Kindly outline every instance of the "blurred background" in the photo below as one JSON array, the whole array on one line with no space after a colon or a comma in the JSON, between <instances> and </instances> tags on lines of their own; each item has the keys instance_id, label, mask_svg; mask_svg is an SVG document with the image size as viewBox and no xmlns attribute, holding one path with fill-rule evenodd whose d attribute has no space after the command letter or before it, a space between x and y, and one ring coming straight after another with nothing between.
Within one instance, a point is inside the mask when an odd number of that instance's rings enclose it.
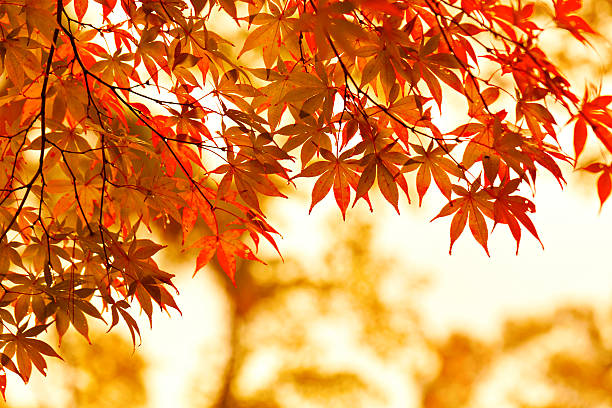
<instances>
[{"instance_id":1,"label":"blurred background","mask_svg":"<svg viewBox=\"0 0 612 408\"><path fill-rule=\"evenodd\" d=\"M141 316L142 344L134 350L128 333L117 330L106 334L103 327L92 335L92 346L78 336L66 336L59 350L66 362L53 362L46 378L38 375L26 386L9 373L8 402L10 407L152 407L234 407L412 407L435 408L476 407L564 408L612 406L612 276L609 265L611 214L605 210L598 215L596 198L577 187L563 191L549 179L538 190L537 224L546 247L543 251L535 239L525 240L517 257L507 230L492 234L491 259L468 237L461 238L453 255L448 255L448 224L426 222L437 202L418 208L406 207L401 217L389 212L384 202L375 203L375 214L355 209L349 221L343 223L332 199L308 217L305 203L296 200L277 203L268 210L286 237L281 244L284 262L268 248L262 255L269 265L250 263L240 266L236 287L213 265L192 278L192 254L176 251L160 261L177 275L178 298L183 314L158 315L150 330L145 316Z\"/></svg>"},{"instance_id":2,"label":"blurred background","mask_svg":"<svg viewBox=\"0 0 612 408\"><path fill-rule=\"evenodd\" d=\"M518 256L510 233L501 226L490 236L491 259L466 232L456 244L452 256L448 254L448 220L430 221L445 200L431 191L421 207L404 203L400 217L386 204L373 199L375 213L356 206L344 222L329 196L308 216L309 183L287 193L290 200L266 203L269 222L285 236L278 242L284 261L270 247L262 247L259 254L268 264L244 263L239 266L236 288L213 263L192 278L195 253L179 251L180 227L166 232L162 239L171 244L158 263L175 274L182 314L157 315L151 330L145 316L141 316L142 343L133 348L128 332L119 328L108 334L102 326L91 334L92 346L75 334L65 336L59 349L66 362L52 362L46 378L36 374L26 387L10 373L6 407L38 408L161 407L192 408L362 407L483 408L567 408L612 406L612 268L610 260L612 221L610 202L599 212L594 177L565 168L569 185L562 191L553 178L538 177L535 222L546 250L525 233ZM612 58L606 37L594 40L597 50L575 51L552 30L541 40L550 42L550 52L579 87L588 78L610 77ZM586 2L585 19L605 33L610 30L611 1Z\"/></svg>"}]
</instances>

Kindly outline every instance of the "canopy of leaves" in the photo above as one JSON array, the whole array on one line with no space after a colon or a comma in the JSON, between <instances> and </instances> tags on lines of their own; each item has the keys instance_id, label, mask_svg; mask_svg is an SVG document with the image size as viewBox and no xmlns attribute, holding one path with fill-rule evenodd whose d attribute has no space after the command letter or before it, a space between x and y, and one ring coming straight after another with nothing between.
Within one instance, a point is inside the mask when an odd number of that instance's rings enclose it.
<instances>
[{"instance_id":1,"label":"canopy of leaves","mask_svg":"<svg viewBox=\"0 0 612 408\"><path fill-rule=\"evenodd\" d=\"M506 224L519 246L522 228L539 237L528 215L536 209L522 194L521 186L533 186L539 171L549 172L563 183L559 161L575 163L589 137L612 151L611 97L588 91L580 98L538 43L544 27L566 30L584 45L595 32L580 16L581 0L542 2L482 0L93 0L16 0L0 4L0 70L3 75L0 97L0 364L28 381L33 367L44 373L46 356L59 357L50 345L36 338L52 326L62 336L71 326L87 338L90 318L106 321L112 328L121 321L128 325L135 342L140 330L128 309L137 303L151 320L154 307L178 309L172 294L172 274L161 270L151 257L164 247L144 236L156 220L183 225L183 244L198 249L196 272L214 258L233 281L238 258L258 260L255 253L262 238L275 247L276 230L268 223L259 203L263 197L284 197L279 185L300 177L314 178L311 209L331 191L343 215L360 199L367 201L375 183L383 197L399 212L400 195L410 196L409 173L415 172L419 202L431 188L431 177L448 202L436 218L453 215L450 228L451 246L469 224L470 233L486 251L489 232L496 224ZM447 113L446 100L450 94L464 98L465 113L448 131L434 118ZM574 125L575 154L571 157L557 146L559 111ZM610 165L596 162L586 170L603 173L597 186L602 204L610 194ZM248 35L239 42L231 42L215 32L216 22L228 20ZM204 226L208 233L193 237L196 224ZM1 371L0 388L7 382Z\"/></svg>"}]
</instances>

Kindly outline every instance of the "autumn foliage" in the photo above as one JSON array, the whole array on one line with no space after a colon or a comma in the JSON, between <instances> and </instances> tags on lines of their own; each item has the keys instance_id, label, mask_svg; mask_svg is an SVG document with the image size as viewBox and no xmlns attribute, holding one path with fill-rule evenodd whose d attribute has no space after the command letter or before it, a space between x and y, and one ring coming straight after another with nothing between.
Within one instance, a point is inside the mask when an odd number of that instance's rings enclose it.
<instances>
[{"instance_id":1,"label":"autumn foliage","mask_svg":"<svg viewBox=\"0 0 612 408\"><path fill-rule=\"evenodd\" d=\"M400 196L422 198L435 188L447 199L436 218L450 217L450 248L467 227L486 252L489 233L498 224L506 225L518 245L524 230L540 240L529 215L536 209L528 196L539 172L549 172L562 184L561 161L575 166L588 138L612 152L612 98L590 90L578 94L538 43L542 30L566 30L584 47L596 33L580 16L581 0L545 2L481 0L146 0L14 0L0 3L0 50L2 78L0 97L0 340L0 364L28 381L33 366L44 374L47 356L59 357L50 345L36 338L53 326L61 337L72 326L87 339L89 319L101 319L113 327L123 321L136 341L139 331L130 305L137 304L151 320L154 307L178 309L172 295L172 274L161 270L151 257L164 247L147 238L154 222L181 224L185 248L197 248L196 273L214 258L233 281L238 258L258 260L255 253L262 239L275 247L276 230L268 223L259 203L263 197L285 197L280 187L303 177L314 179L311 209L331 191L343 217L359 200L369 205L374 186L399 213ZM612 166L593 162L585 170L601 174L597 188L602 204L610 195ZM228 17L236 29L247 33L239 43L215 33L217 20ZM562 126L573 126L574 153L561 151L557 139ZM464 110L443 121L450 111L445 101L451 95L463 99ZM7 379L0 375L2 391Z\"/></svg>"}]
</instances>

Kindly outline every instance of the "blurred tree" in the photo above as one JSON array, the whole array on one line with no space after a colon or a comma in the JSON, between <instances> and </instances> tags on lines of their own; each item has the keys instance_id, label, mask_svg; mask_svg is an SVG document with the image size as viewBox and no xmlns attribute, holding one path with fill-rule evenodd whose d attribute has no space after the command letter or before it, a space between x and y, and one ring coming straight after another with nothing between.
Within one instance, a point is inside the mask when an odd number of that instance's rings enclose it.
<instances>
[{"instance_id":1,"label":"blurred tree","mask_svg":"<svg viewBox=\"0 0 612 408\"><path fill-rule=\"evenodd\" d=\"M135 351L131 342L119 334L111 333L98 335L94 344L89 345L75 335L62 338L62 355L68 365L66 370L69 375L65 379L65 385L71 396L72 401L70 407L79 408L109 408L126 407L135 408L147 406L147 394L144 375L146 366L143 356Z\"/></svg>"},{"instance_id":2,"label":"blurred tree","mask_svg":"<svg viewBox=\"0 0 612 408\"><path fill-rule=\"evenodd\" d=\"M549 408L612 407L612 314L598 316L590 307L563 307L548 315L507 320L500 341L487 343L456 332L445 342L437 344L436 348L440 361L438 373L425 385L422 401L423 408L454 408L485 407L490 404L521 408Z\"/></svg>"},{"instance_id":3,"label":"blurred tree","mask_svg":"<svg viewBox=\"0 0 612 408\"><path fill-rule=\"evenodd\" d=\"M398 269L391 260L371 255L371 227L354 219L352 225L336 226L330 233L333 241L321 267L315 263L303 264L291 259L265 268L247 264L239 275L237 288L226 286L233 304L232 349L222 385L216 397L201 394L196 383L194 393L197 407L220 407L351 406L385 406L388 402L388 385L364 371L364 364L380 370L391 368L407 381L422 370L428 353L419 325L414 296L426 283L425 278L412 276ZM414 355L421 358L410 361Z\"/></svg>"},{"instance_id":4,"label":"blurred tree","mask_svg":"<svg viewBox=\"0 0 612 408\"><path fill-rule=\"evenodd\" d=\"M483 369L487 368L491 355L491 350L481 342L466 335L454 333L444 343L438 344L435 348L439 361L439 371L432 381L427 382L423 389L423 406L427 408L446 408L467 406L473 396L475 386Z\"/></svg>"},{"instance_id":5,"label":"blurred tree","mask_svg":"<svg viewBox=\"0 0 612 408\"><path fill-rule=\"evenodd\" d=\"M12 405L0 401L0 407L25 408L115 408L120 407L133 408L146 407L148 401L145 380L146 364L141 353L135 353L132 343L123 336L116 333L106 334L97 330L91 330L96 339L94 344L88 344L74 333L70 333L63 337L61 349L66 364L52 363L52 368L62 373L51 383L36 381L30 391L40 396L34 405ZM56 400L66 400L63 405L58 406Z\"/></svg>"},{"instance_id":6,"label":"blurred tree","mask_svg":"<svg viewBox=\"0 0 612 408\"><path fill-rule=\"evenodd\" d=\"M362 224L334 230L335 238L322 266L291 260L265 268L247 264L241 271L238 289L228 284L226 290L233 304L230 347L231 351L217 392L201 393L199 383L205 374L194 380L194 408L311 407L386 407L394 404L426 408L488 408L492 397L497 405L520 408L612 407L612 315L600 317L587 307L578 308L564 307L547 315L506 320L498 341L486 341L462 332L454 332L444 339L433 339L423 331L423 321L418 311L418 297L428 285L422 274L406 267L401 270L393 260L372 257L370 227Z\"/></svg>"}]
</instances>

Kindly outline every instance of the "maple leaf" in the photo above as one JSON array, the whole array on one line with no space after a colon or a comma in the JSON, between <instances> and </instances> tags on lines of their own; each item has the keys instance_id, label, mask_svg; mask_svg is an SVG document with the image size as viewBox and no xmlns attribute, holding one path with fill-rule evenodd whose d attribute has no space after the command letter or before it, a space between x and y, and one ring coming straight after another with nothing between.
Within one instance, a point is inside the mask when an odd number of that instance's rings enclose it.
<instances>
[{"instance_id":1,"label":"maple leaf","mask_svg":"<svg viewBox=\"0 0 612 408\"><path fill-rule=\"evenodd\" d=\"M597 96L591 100L587 89L585 92L584 100L581 111L575 118L577 119L574 130L574 147L576 160L578 159L584 148L587 138L587 123L591 127L596 136L608 151L612 151L612 135L609 130L610 125L612 125L612 110L608 109L608 105L612 102L612 97L608 96Z\"/></svg>"},{"instance_id":2,"label":"maple leaf","mask_svg":"<svg viewBox=\"0 0 612 408\"><path fill-rule=\"evenodd\" d=\"M138 47L134 55L134 64L137 65L142 61L148 73L155 83L158 84L158 75L159 69L156 67L158 66L169 74L170 70L164 57L168 54L164 43L160 41L155 41L159 34L159 30L155 28L147 30L143 30Z\"/></svg>"},{"instance_id":3,"label":"maple leaf","mask_svg":"<svg viewBox=\"0 0 612 408\"><path fill-rule=\"evenodd\" d=\"M244 229L230 229L217 236L205 236L196 241L191 248L201 248L196 261L196 267L194 275L209 262L216 253L217 259L221 267L235 285L236 261L236 257L263 262L255 256L251 250L238 238L244 233Z\"/></svg>"},{"instance_id":4,"label":"maple leaf","mask_svg":"<svg viewBox=\"0 0 612 408\"><path fill-rule=\"evenodd\" d=\"M448 173L458 178L462 177L461 171L457 164L445 157L454 147L454 145L448 145L435 147L432 140L426 150L418 145L412 144L413 149L420 155L411 157L404 165L403 171L411 171L418 165L418 170L416 178L417 192L419 196L419 205L421 205L423 198L429 187L432 175L436 184L445 197L451 201L452 185Z\"/></svg>"},{"instance_id":5,"label":"maple leaf","mask_svg":"<svg viewBox=\"0 0 612 408\"><path fill-rule=\"evenodd\" d=\"M350 187L357 188L357 175L355 172L358 166L355 160L350 160L352 150L345 151L338 157L328 150L324 149L320 149L320 154L324 160L313 163L300 172L296 177L315 177L319 176L313 188L311 205L309 211L310 213L315 205L323 199L333 187L333 191L335 199L344 219L351 198Z\"/></svg>"},{"instance_id":6,"label":"maple leaf","mask_svg":"<svg viewBox=\"0 0 612 408\"><path fill-rule=\"evenodd\" d=\"M450 245L449 254L452 253L452 248L455 242L462 233L469 219L469 227L472 234L475 239L484 249L490 257L487 245L488 239L488 228L483 214L493 219L494 207L488 192L480 188L480 182L478 178L467 190L461 186L453 185L453 192L461 197L452 200L442 208L440 212L432 221L438 218L455 214L451 222L450 233Z\"/></svg>"},{"instance_id":7,"label":"maple leaf","mask_svg":"<svg viewBox=\"0 0 612 408\"><path fill-rule=\"evenodd\" d=\"M598 179L597 186L598 195L600 200L600 212L603 205L610 195L612 190L612 166L601 163L592 163L584 168L583 170L593 173L601 173Z\"/></svg>"},{"instance_id":8,"label":"maple leaf","mask_svg":"<svg viewBox=\"0 0 612 408\"><path fill-rule=\"evenodd\" d=\"M543 249L543 245L538 235L534 225L527 215L528 212L531 213L535 212L535 205L529 200L520 196L510 194L516 191L521 181L520 179L514 179L508 181L501 186L487 189L487 191L494 199L494 222L507 224L517 244L516 254L518 253L521 236L521 230L519 222L539 241Z\"/></svg>"},{"instance_id":9,"label":"maple leaf","mask_svg":"<svg viewBox=\"0 0 612 408\"><path fill-rule=\"evenodd\" d=\"M581 9L582 5L582 0L554 0L554 7L555 15L554 17L555 21L559 27L567 30L577 39L582 42L588 42L583 35L583 33L595 34L595 32L587 22L582 18L576 15L570 15Z\"/></svg>"}]
</instances>

